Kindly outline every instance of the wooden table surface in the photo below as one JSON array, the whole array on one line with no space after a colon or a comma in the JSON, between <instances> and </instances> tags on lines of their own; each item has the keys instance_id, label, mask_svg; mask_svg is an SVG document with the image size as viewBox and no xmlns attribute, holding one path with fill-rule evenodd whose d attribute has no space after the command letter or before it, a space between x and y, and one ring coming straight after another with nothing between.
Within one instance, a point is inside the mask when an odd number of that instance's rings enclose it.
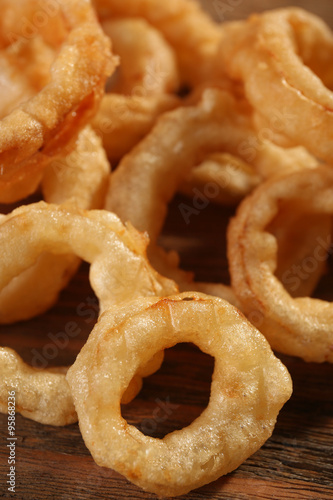
<instances>
[{"instance_id":1,"label":"wooden table surface","mask_svg":"<svg viewBox=\"0 0 333 500\"><path fill-rule=\"evenodd\" d=\"M308 364L298 359L280 356L292 375L294 386L293 396L281 411L274 433L262 448L231 474L180 498L185 500L252 499L285 499L316 500L333 499L333 366L328 364ZM8 457L7 438L7 416L0 414L0 498L13 498L21 500L155 499L156 495L145 493L115 472L96 466L84 444L77 424L61 428L42 425L17 415L16 420L16 494L7 492ZM213 365L212 359L189 345L181 344L166 352L166 359L160 370L146 380L142 391L131 404L123 408L123 415L129 422L153 436L162 437L167 433L186 426L200 414L207 404ZM31 321L0 327L0 345L14 347L26 361L31 361L35 351L41 352L47 341L46 333L59 333L70 319L76 321L82 333L72 340L66 349L60 350L53 364L71 364L90 332L97 318L94 295L89 285L87 273L88 267L84 264L68 288L62 293L58 304L45 314ZM227 282L228 276L225 254L225 229L233 210L210 205L192 218L187 226L178 210L182 198L178 197L172 202L162 241L165 245L179 250L184 267L194 270L198 279ZM323 278L316 295L329 299L333 297L330 287L332 272ZM157 423L153 417L154 409L162 402L169 402L171 410L166 413L164 421ZM307 2L312 7L330 15L329 1ZM234 9L232 17L241 17L243 11ZM248 9L250 2L242 2L240 8ZM213 2L207 6L212 11ZM79 309L87 314L78 314ZM260 2L266 6L269 2Z\"/></svg>"}]
</instances>

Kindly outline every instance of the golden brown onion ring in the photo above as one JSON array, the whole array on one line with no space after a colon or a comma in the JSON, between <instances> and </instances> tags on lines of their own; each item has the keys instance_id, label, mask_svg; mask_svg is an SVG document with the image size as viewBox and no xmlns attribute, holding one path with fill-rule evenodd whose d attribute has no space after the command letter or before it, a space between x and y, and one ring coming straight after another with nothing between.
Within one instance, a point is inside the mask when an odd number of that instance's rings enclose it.
<instances>
[{"instance_id":1,"label":"golden brown onion ring","mask_svg":"<svg viewBox=\"0 0 333 500\"><path fill-rule=\"evenodd\" d=\"M204 161L193 169L188 179L181 186L180 191L190 197L192 196L196 189L203 191L206 185L210 183L214 183L218 186L219 190L213 201L225 205L236 205L258 185L262 179L255 170L255 168L236 156L228 153L213 153L203 160Z\"/></svg>"},{"instance_id":2,"label":"golden brown onion ring","mask_svg":"<svg viewBox=\"0 0 333 500\"><path fill-rule=\"evenodd\" d=\"M45 201L58 204L66 203L82 209L89 209L102 208L108 183L110 168L100 140L88 125L79 135L76 141L75 148L67 157L54 161L47 167L43 177L42 188ZM11 282L0 291L0 300L1 306L0 323L10 323L31 318L46 311L57 301L60 291L64 288L75 273L81 261L74 255L55 255L51 253L42 253L36 263L11 280Z\"/></svg>"},{"instance_id":3,"label":"golden brown onion ring","mask_svg":"<svg viewBox=\"0 0 333 500\"><path fill-rule=\"evenodd\" d=\"M332 142L333 118L333 74L332 70L333 46L333 34L327 25L313 14L298 8L288 8L251 16L247 21L231 23L223 28L223 33L218 60L223 69L234 79L244 82L246 95L257 113L258 127L267 131L271 139L283 145L304 145L316 156L329 162L333 161Z\"/></svg>"},{"instance_id":4,"label":"golden brown onion ring","mask_svg":"<svg viewBox=\"0 0 333 500\"><path fill-rule=\"evenodd\" d=\"M161 114L177 107L179 100L174 96L166 94L162 94L157 96L143 97L133 96L131 97L118 94L108 93L104 97L97 115L93 120L92 124L96 132L102 137L105 150L111 162L117 162L148 134Z\"/></svg>"},{"instance_id":5,"label":"golden brown onion ring","mask_svg":"<svg viewBox=\"0 0 333 500\"><path fill-rule=\"evenodd\" d=\"M195 85L210 79L213 72L212 66L217 50L220 37L220 27L203 11L198 3L188 0L170 0L163 2L156 0L126 0L126 2L119 0L93 0L99 17L103 21L111 17L136 17L143 18L160 31L175 52L178 62L182 84Z\"/></svg>"},{"instance_id":6,"label":"golden brown onion ring","mask_svg":"<svg viewBox=\"0 0 333 500\"><path fill-rule=\"evenodd\" d=\"M236 156L254 166L260 172L271 171L273 159L275 172L279 172L290 165L290 157L294 157L294 168L305 168L318 164L304 149L288 151L266 142L260 142L252 127L251 111L245 101L239 102L230 94L215 88L205 90L201 101L198 105L177 109L162 116L150 134L129 154L122 160L112 177L112 182L106 199L106 208L118 214L123 221L129 221L141 231L147 231L151 241L149 256L152 260L154 266L164 275L176 280L182 290L195 289L196 286L188 275L179 270L177 257L174 251L168 256L157 246L157 239L162 229L167 212L167 206L177 190L188 177L192 169L211 153L223 151ZM193 205L179 208L184 220L184 228L190 221L191 216L204 208L210 201L218 196L219 186L215 183L208 183L203 193L196 190L193 196ZM228 300L233 296L228 287L215 285L215 293L220 288L219 295ZM257 144L257 150L248 150L250 144ZM238 304L234 297L232 303Z\"/></svg>"},{"instance_id":7,"label":"golden brown onion ring","mask_svg":"<svg viewBox=\"0 0 333 500\"><path fill-rule=\"evenodd\" d=\"M47 32L50 38L54 30L46 28L57 21L62 23L62 40L56 38L58 53L50 69L50 80L42 90L12 111L0 121L0 201L9 203L29 194L36 188L42 176L42 172L49 160L61 154L62 148L68 144L95 113L104 92L105 82L115 65L110 53L110 43L98 23L90 3L77 0L59 0L57 4L59 8L56 15L47 17L47 25L29 37L24 38L24 33L20 28L20 19L30 22L37 10L41 9L39 2L35 0L15 3L15 7L5 2L7 21L11 18L11 26L4 23L8 31L2 34L2 38L8 36L13 44L30 43L30 38ZM3 47L8 49L8 42L3 41Z\"/></svg>"},{"instance_id":8,"label":"golden brown onion ring","mask_svg":"<svg viewBox=\"0 0 333 500\"><path fill-rule=\"evenodd\" d=\"M223 300L195 293L186 293L166 298L142 298L116 311L105 311L67 375L78 414L80 427L85 443L98 465L113 468L144 489L164 497L180 495L209 482L235 469L261 446L270 436L274 428L278 413L291 394L292 386L288 371L274 355L264 338L244 317L238 310ZM143 434L121 416L120 399L138 368L160 351L173 346L180 342L193 342L204 352L216 358L208 407L198 418L187 427L169 434L162 439L152 438Z\"/></svg>"},{"instance_id":9,"label":"golden brown onion ring","mask_svg":"<svg viewBox=\"0 0 333 500\"><path fill-rule=\"evenodd\" d=\"M269 181L258 188L248 199L244 200L230 226L228 233L228 255L233 288L248 318L263 332L274 349L287 354L301 357L307 361L321 362L328 361L333 362L332 305L324 301L307 297L292 297L282 283L292 287L295 295L303 280L308 280L312 273L316 274L330 251L330 237L312 239L307 236L309 252L295 265L283 270L281 282L275 274L278 269L278 246L276 237L270 231L273 226L277 230L276 218L284 211L291 213L296 220L298 216L303 217L303 228L306 232L305 220L316 223L320 218L331 217L333 210L333 172L328 166L321 166L316 169L295 173ZM310 234L316 234L316 227Z\"/></svg>"},{"instance_id":10,"label":"golden brown onion ring","mask_svg":"<svg viewBox=\"0 0 333 500\"><path fill-rule=\"evenodd\" d=\"M177 287L170 281L160 276L149 266L145 255L147 238L130 226L125 227L115 215L105 211L85 211L69 206L56 206L42 202L35 204L21 207L0 219L0 237L2 252L0 275L0 289L6 286L13 278L32 266L43 252L53 253L59 255L74 253L91 264L90 273L91 284L100 302L101 311L113 306L140 296L163 296L177 291ZM0 395L0 410L6 412L7 391L14 389L17 395L18 407L23 415L41 422L56 425L66 425L76 418L72 403L68 404L70 392L65 379L64 368L55 368L52 372L58 375L52 377L55 383L50 383L50 370L41 370L27 365L11 349L2 348L0 368L1 376ZM160 355L141 374L156 369L162 359ZM54 384L61 385L59 376L63 384L61 391L57 389L60 398L54 398ZM34 383L34 392L29 389L30 383ZM129 395L135 394L135 390L131 390Z\"/></svg>"},{"instance_id":11,"label":"golden brown onion ring","mask_svg":"<svg viewBox=\"0 0 333 500\"><path fill-rule=\"evenodd\" d=\"M113 51L120 59L120 64L115 75L111 79L108 85L108 91L127 95L140 96L148 96L175 92L179 86L177 65L174 53L160 32L143 19L134 18L112 19L103 22L102 27L107 36L111 39Z\"/></svg>"},{"instance_id":12,"label":"golden brown onion ring","mask_svg":"<svg viewBox=\"0 0 333 500\"><path fill-rule=\"evenodd\" d=\"M92 122L96 131L101 137L109 158L113 161L117 161L134 147L150 130L160 114L175 107L179 100L170 93L177 91L179 83L178 72L175 55L161 34L144 20L136 18L116 19L111 18L103 22L103 28L105 32L111 39L114 52L120 57L120 65L117 72L111 79L107 86L107 93L104 97L98 113Z\"/></svg>"}]
</instances>

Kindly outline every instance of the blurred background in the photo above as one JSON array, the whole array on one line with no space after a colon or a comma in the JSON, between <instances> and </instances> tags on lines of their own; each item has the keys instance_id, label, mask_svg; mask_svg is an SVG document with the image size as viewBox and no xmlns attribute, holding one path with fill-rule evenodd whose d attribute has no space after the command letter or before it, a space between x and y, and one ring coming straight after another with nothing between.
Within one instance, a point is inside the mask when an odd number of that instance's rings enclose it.
<instances>
[{"instance_id":1,"label":"blurred background","mask_svg":"<svg viewBox=\"0 0 333 500\"><path fill-rule=\"evenodd\" d=\"M201 2L207 11L218 21L229 21L237 19L245 18L251 13L283 7L292 6L298 6L306 9L320 16L325 21L333 27L333 0L294 0L293 2L281 0L201 0Z\"/></svg>"}]
</instances>

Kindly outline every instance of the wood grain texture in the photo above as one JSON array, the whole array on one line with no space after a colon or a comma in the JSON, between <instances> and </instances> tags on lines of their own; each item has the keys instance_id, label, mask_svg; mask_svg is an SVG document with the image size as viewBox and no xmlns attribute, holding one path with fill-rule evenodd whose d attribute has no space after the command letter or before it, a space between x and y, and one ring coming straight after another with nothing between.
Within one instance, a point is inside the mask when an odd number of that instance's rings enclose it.
<instances>
[{"instance_id":1,"label":"wood grain texture","mask_svg":"<svg viewBox=\"0 0 333 500\"><path fill-rule=\"evenodd\" d=\"M180 498L185 500L224 499L233 500L258 499L262 500L281 499L319 500L333 498L333 366L326 364L321 365L307 364L298 359L282 356L283 360L290 371L294 384L293 396L280 413L274 433L262 448L233 473L213 483ZM17 437L16 454L17 462L15 495L8 493L6 485L8 469L7 416L0 414L0 498L15 498L20 500L157 499L155 495L144 492L113 471L98 467L94 462L84 444L77 424L61 428L42 425L16 415ZM186 426L200 414L207 404L213 365L213 359L188 344L180 344L166 352L166 360L159 371L147 379L139 396L129 405L123 408L123 416L132 424L152 436L161 438L167 433ZM0 344L16 348L27 361L32 360L36 348L42 355L44 346L51 342L46 333L62 331L67 321L75 321L82 332L64 349L59 349L56 359L50 360L50 365L72 363L97 318L94 296L88 282L88 265L83 265L80 271L53 309L35 320L0 328ZM179 204L183 202L192 203L189 199L177 197L172 203L162 239L165 244L179 248L184 266L195 270L198 277L226 281L228 277L225 254L225 228L233 210L209 205L186 225L180 214ZM161 401L170 405L163 421L157 424L152 414ZM328 295L330 288L327 275L316 292Z\"/></svg>"}]
</instances>

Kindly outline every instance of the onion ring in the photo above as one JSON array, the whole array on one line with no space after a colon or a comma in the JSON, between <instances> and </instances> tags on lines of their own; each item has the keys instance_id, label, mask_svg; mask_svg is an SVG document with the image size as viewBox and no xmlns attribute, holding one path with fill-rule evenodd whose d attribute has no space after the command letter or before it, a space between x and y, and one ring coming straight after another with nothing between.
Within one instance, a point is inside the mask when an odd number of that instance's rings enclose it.
<instances>
[{"instance_id":1,"label":"onion ring","mask_svg":"<svg viewBox=\"0 0 333 500\"><path fill-rule=\"evenodd\" d=\"M333 76L331 68L333 53L333 33L320 18L299 8L287 8L252 16L246 21L235 22L225 26L219 52L219 63L232 79L244 81L246 95L256 111L259 128L269 130L271 139L283 145L303 145L316 156L330 163L333 159L332 147L333 109ZM277 128L275 121L278 116L281 123Z\"/></svg>"},{"instance_id":2,"label":"onion ring","mask_svg":"<svg viewBox=\"0 0 333 500\"><path fill-rule=\"evenodd\" d=\"M255 170L253 166L250 165L237 156L226 153L215 153L207 156L202 163L193 169L189 178L180 186L180 191L190 197L191 197L197 188L203 192L206 185L210 183L215 183L219 190L213 201L225 205L236 205L256 187L260 183L262 179Z\"/></svg>"},{"instance_id":3,"label":"onion ring","mask_svg":"<svg viewBox=\"0 0 333 500\"><path fill-rule=\"evenodd\" d=\"M253 153L247 148L248 141L253 139L254 143L260 144L252 126L251 111L246 103L238 101L230 94L215 88L205 90L200 105L179 108L162 116L150 134L130 153L122 160L117 169L112 175L112 179L106 200L106 209L115 212L124 221L130 221L139 231L147 231L151 242L149 254L155 268L165 275L177 281L181 290L198 289L205 292L209 289L193 283L192 277L179 270L177 256L174 251L168 256L156 244L166 216L168 203L194 167L209 154L222 151L235 155L255 166L259 171L272 170L271 160L275 160L274 169L278 172L290 164L290 155L297 159L294 169L312 167L318 163L302 149L289 152L266 141ZM237 305L239 304L228 287L214 285L215 293ZM216 184L209 184L207 190L211 199L217 196L219 189ZM201 194L196 193L194 200L202 204ZM190 214L183 212L184 222L188 220ZM192 207L192 213L197 209Z\"/></svg>"},{"instance_id":4,"label":"onion ring","mask_svg":"<svg viewBox=\"0 0 333 500\"><path fill-rule=\"evenodd\" d=\"M70 204L82 209L89 209L102 208L107 188L110 168L100 140L88 125L78 136L75 149L65 158L53 161L45 170L42 183L42 188L45 201L58 204ZM55 255L51 253L42 253L36 263L11 280L11 282L0 291L0 298L1 308L0 323L9 323L29 319L49 309L57 300L60 292L68 283L77 270L81 260L74 255ZM16 304L20 304L19 309Z\"/></svg>"},{"instance_id":5,"label":"onion ring","mask_svg":"<svg viewBox=\"0 0 333 500\"><path fill-rule=\"evenodd\" d=\"M103 32L111 39L113 51L121 60L116 74L111 78L111 82L108 86L108 91L129 95L147 96L165 93L171 93L177 90L179 85L177 66L174 53L157 29L147 23L144 19L132 18L114 19L110 18L102 23Z\"/></svg>"},{"instance_id":6,"label":"onion ring","mask_svg":"<svg viewBox=\"0 0 333 500\"><path fill-rule=\"evenodd\" d=\"M110 17L137 17L146 19L150 24L160 31L175 52L177 58L182 84L194 86L210 79L213 73L213 63L215 59L221 35L220 28L202 9L198 3L188 0L170 0L163 2L156 0L129 0L125 2L118 0L93 0L99 17L102 22Z\"/></svg>"},{"instance_id":7,"label":"onion ring","mask_svg":"<svg viewBox=\"0 0 333 500\"><path fill-rule=\"evenodd\" d=\"M111 18L103 22L103 28L105 32L111 39L114 52L120 57L120 67L107 86L107 92L103 99L98 113L92 122L96 131L103 139L103 144L111 161L117 161L134 147L150 130L161 113L176 107L179 101L172 93L178 90L178 71L175 56L172 50L159 32L144 20L136 18L115 19Z\"/></svg>"},{"instance_id":8,"label":"onion ring","mask_svg":"<svg viewBox=\"0 0 333 500\"><path fill-rule=\"evenodd\" d=\"M135 96L130 97L117 94L110 93L105 95L103 99L97 115L93 120L92 124L96 132L102 137L105 150L111 162L117 162L148 134L161 114L177 107L179 100L174 96L166 94L162 94L158 96L143 97Z\"/></svg>"},{"instance_id":9,"label":"onion ring","mask_svg":"<svg viewBox=\"0 0 333 500\"><path fill-rule=\"evenodd\" d=\"M126 229L115 215L105 211L83 211L71 206L57 206L40 203L20 207L10 214L0 219L0 237L3 257L0 273L0 289L7 285L14 276L18 275L31 266L42 252L50 252L58 255L72 253L91 263L90 274L91 284L100 302L100 311L142 295L165 296L178 290L173 283L157 274L149 265L144 254L148 239L129 225ZM45 393L45 385L49 378L49 370L40 370L27 366L17 354L15 361L13 351L3 348L1 355L0 371L3 375L0 390L0 409L4 412L8 388L15 388L17 392L17 403L23 415L41 422L56 425L65 425L73 421L73 404L68 404L69 389L66 382L63 368L51 370L62 378L64 386L55 405L52 399L53 389ZM33 397L28 389L30 382L25 383L26 376L40 380L40 385L36 386ZM12 368L6 376L6 368L8 364ZM16 260L8 257L16 255ZM156 359L152 365L156 367Z\"/></svg>"},{"instance_id":10,"label":"onion ring","mask_svg":"<svg viewBox=\"0 0 333 500\"><path fill-rule=\"evenodd\" d=\"M302 357L305 361L322 362L326 361L333 362L333 351L332 306L324 301L307 297L292 297L284 287L283 282L297 287L321 266L329 251L331 237L314 239L310 237L310 250L296 266L284 270L282 282L273 274L277 271L278 253L276 237L269 231L280 211L292 211L299 214L310 223L316 224L321 218L331 217L333 210L333 173L329 167L321 166L316 169L295 173L269 181L261 186L247 199L243 201L236 216L230 225L228 233L228 255L232 285L246 315L265 335L274 349L287 354Z\"/></svg>"},{"instance_id":11,"label":"onion ring","mask_svg":"<svg viewBox=\"0 0 333 500\"><path fill-rule=\"evenodd\" d=\"M57 15L47 17L47 26L43 26L42 33L48 32L47 27L55 22L56 18L62 20L62 31L66 34L61 42L56 34L56 41L61 46L50 69L50 80L42 90L32 97L18 106L0 121L0 167L1 171L0 182L0 201L7 203L15 201L33 192L41 179L43 170L49 161L60 154L63 147L70 143L95 113L104 92L105 81L112 71L115 63L110 54L110 43L98 23L90 3L77 0L59 0ZM10 11L14 8L5 1L7 20L12 19L11 29L2 34L2 40L7 34L13 44L29 43L29 39L38 35L38 31L29 37L24 38L17 22L18 17L30 22L29 16L33 15L40 7L38 0L15 2L15 15ZM8 40L4 48L8 49ZM52 28L48 36L53 33Z\"/></svg>"},{"instance_id":12,"label":"onion ring","mask_svg":"<svg viewBox=\"0 0 333 500\"><path fill-rule=\"evenodd\" d=\"M239 311L223 300L194 293L186 293L166 298L142 298L125 307L119 312L107 311L100 319L67 375L78 413L80 429L85 443L98 465L113 468L144 489L162 496L180 495L214 480L236 468L265 442L272 433L278 413L291 394L291 380L287 370L273 354L268 344L260 333L250 325ZM123 393L139 366L148 361L155 354L180 342L192 342L205 352L215 357L215 365L208 407L192 424L181 430L170 433L161 440L146 436L122 418L119 404Z\"/></svg>"}]
</instances>

